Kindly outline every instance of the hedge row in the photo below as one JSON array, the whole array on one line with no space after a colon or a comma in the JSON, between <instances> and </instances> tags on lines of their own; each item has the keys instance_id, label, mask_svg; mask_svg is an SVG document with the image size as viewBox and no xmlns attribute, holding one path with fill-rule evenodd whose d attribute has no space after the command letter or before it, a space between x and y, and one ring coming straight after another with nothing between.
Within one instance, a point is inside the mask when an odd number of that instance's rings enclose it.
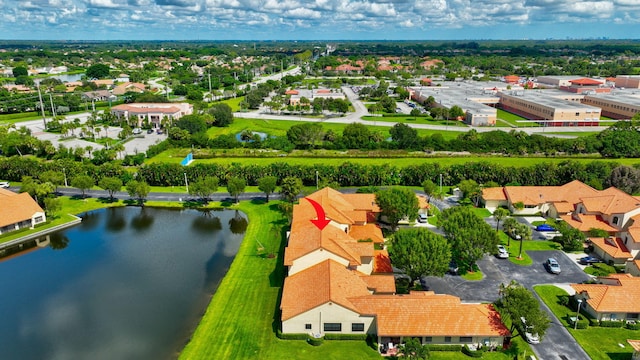
<instances>
[{"instance_id":1,"label":"hedge row","mask_svg":"<svg viewBox=\"0 0 640 360\"><path fill-rule=\"evenodd\" d=\"M327 340L356 340L360 341L363 340L367 340L368 336L367 334L346 334L330 333L326 333L323 337Z\"/></svg>"},{"instance_id":2,"label":"hedge row","mask_svg":"<svg viewBox=\"0 0 640 360\"><path fill-rule=\"evenodd\" d=\"M610 321L601 320L599 324L602 327L617 328L621 328L625 326L625 322L624 321L608 320Z\"/></svg>"},{"instance_id":3,"label":"hedge row","mask_svg":"<svg viewBox=\"0 0 640 360\"><path fill-rule=\"evenodd\" d=\"M462 353L469 356L473 358L481 358L483 355L485 351L484 348L482 348L478 350L472 350L467 346L469 345L464 345L462 348Z\"/></svg>"},{"instance_id":4,"label":"hedge row","mask_svg":"<svg viewBox=\"0 0 640 360\"><path fill-rule=\"evenodd\" d=\"M461 345L449 345L433 344L429 344L431 345L426 345L430 352L431 351L435 351L452 352L458 352L462 351L463 346Z\"/></svg>"}]
</instances>

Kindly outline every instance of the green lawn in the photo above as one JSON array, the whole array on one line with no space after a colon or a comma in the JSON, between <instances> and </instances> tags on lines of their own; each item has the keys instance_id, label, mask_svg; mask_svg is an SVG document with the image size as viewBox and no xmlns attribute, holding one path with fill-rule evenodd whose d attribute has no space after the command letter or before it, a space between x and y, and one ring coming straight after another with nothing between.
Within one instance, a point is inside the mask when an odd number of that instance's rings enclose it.
<instances>
[{"instance_id":1,"label":"green lawn","mask_svg":"<svg viewBox=\"0 0 640 360\"><path fill-rule=\"evenodd\" d=\"M591 327L584 329L574 330L567 321L569 316L575 316L575 311L559 303L558 301L560 297L569 295L564 290L552 285L540 285L533 288L536 292L556 316L588 354L594 360L630 360L633 350L626 340L640 338L640 331L617 328Z\"/></svg>"},{"instance_id":2,"label":"green lawn","mask_svg":"<svg viewBox=\"0 0 640 360\"><path fill-rule=\"evenodd\" d=\"M540 126L535 123L521 122L523 121L527 121L527 119L518 115L505 111L506 110L497 109L497 118L505 121L514 126L519 127L536 127Z\"/></svg>"},{"instance_id":3,"label":"green lawn","mask_svg":"<svg viewBox=\"0 0 640 360\"><path fill-rule=\"evenodd\" d=\"M350 157L351 154L327 153L314 156L310 154L302 156L291 155L283 156L276 156L255 150L241 149L236 151L212 150L216 157L207 159L197 159L197 151L195 163L205 163L228 164L232 163L258 165L266 165L285 162L292 165L311 165L315 164L330 165L338 165L347 162L370 165L380 165L392 162L394 166L403 167L435 162L444 167L472 162L484 162L506 166L521 167L544 163L558 163L569 160L586 163L596 160L617 163L631 166L640 163L640 159L602 159L568 158L518 157L494 157L472 156L431 157L423 156L417 157L406 154L395 157ZM169 149L147 160L148 163L173 163L178 164L191 149Z\"/></svg>"}]
</instances>

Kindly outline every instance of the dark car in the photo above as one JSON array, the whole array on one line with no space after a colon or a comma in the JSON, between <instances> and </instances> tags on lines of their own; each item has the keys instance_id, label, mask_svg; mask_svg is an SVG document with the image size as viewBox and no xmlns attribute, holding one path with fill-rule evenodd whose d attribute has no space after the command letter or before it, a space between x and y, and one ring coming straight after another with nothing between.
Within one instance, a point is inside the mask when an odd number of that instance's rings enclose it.
<instances>
[{"instance_id":1,"label":"dark car","mask_svg":"<svg viewBox=\"0 0 640 360\"><path fill-rule=\"evenodd\" d=\"M162 129L158 129L157 132L157 134L163 134L163 130Z\"/></svg>"},{"instance_id":2,"label":"dark car","mask_svg":"<svg viewBox=\"0 0 640 360\"><path fill-rule=\"evenodd\" d=\"M455 261L451 261L449 264L449 270L448 270L450 274L454 275L458 275L458 273L459 269L457 264Z\"/></svg>"},{"instance_id":3,"label":"dark car","mask_svg":"<svg viewBox=\"0 0 640 360\"><path fill-rule=\"evenodd\" d=\"M150 129L147 130L147 134L151 134L155 131L154 130L150 128Z\"/></svg>"},{"instance_id":4,"label":"dark car","mask_svg":"<svg viewBox=\"0 0 640 360\"><path fill-rule=\"evenodd\" d=\"M583 257L578 260L580 264L587 265L597 263L601 263L602 261L602 260L596 257L590 256L585 256L587 257Z\"/></svg>"},{"instance_id":5,"label":"dark car","mask_svg":"<svg viewBox=\"0 0 640 360\"><path fill-rule=\"evenodd\" d=\"M538 231L556 231L556 229L551 226L552 225L546 224L541 224L536 227L537 232Z\"/></svg>"}]
</instances>

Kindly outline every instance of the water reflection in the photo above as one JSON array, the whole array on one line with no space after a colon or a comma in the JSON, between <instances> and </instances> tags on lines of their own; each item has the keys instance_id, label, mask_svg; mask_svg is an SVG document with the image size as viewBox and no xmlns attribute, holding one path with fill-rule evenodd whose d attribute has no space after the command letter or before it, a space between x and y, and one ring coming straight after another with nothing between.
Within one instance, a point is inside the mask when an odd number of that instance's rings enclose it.
<instances>
[{"instance_id":1,"label":"water reflection","mask_svg":"<svg viewBox=\"0 0 640 360\"><path fill-rule=\"evenodd\" d=\"M215 216L209 211L203 211L201 216L193 219L192 225L192 229L199 232L205 232L203 233L209 232L218 231L222 229L222 224L219 217Z\"/></svg>"},{"instance_id":2,"label":"water reflection","mask_svg":"<svg viewBox=\"0 0 640 360\"><path fill-rule=\"evenodd\" d=\"M63 232L58 232L49 235L49 247L54 250L61 250L67 248L68 245L70 240L69 239Z\"/></svg>"},{"instance_id":3,"label":"water reflection","mask_svg":"<svg viewBox=\"0 0 640 360\"><path fill-rule=\"evenodd\" d=\"M153 210L149 209L145 207L140 207L138 215L133 217L131 221L131 225L135 230L142 231L148 229L154 223Z\"/></svg>"},{"instance_id":4,"label":"water reflection","mask_svg":"<svg viewBox=\"0 0 640 360\"><path fill-rule=\"evenodd\" d=\"M229 220L229 223L230 231L235 234L244 234L248 225L248 221L247 220L240 212L236 210L234 217Z\"/></svg>"},{"instance_id":5,"label":"water reflection","mask_svg":"<svg viewBox=\"0 0 640 360\"><path fill-rule=\"evenodd\" d=\"M126 219L123 213L114 208L107 208L108 215L106 222L106 227L109 231L116 232L122 231L126 227L127 223Z\"/></svg>"},{"instance_id":6,"label":"water reflection","mask_svg":"<svg viewBox=\"0 0 640 360\"><path fill-rule=\"evenodd\" d=\"M217 285L228 268L243 239L227 227L233 217L240 219L243 215L228 211L217 211L214 216L206 216L195 210L172 211L147 208L120 208L96 212L94 230L83 229L84 223L50 237L50 247L39 248L35 241L22 246L42 250L28 252L0 261L0 320L0 346L2 359L166 359L174 357L187 340ZM196 220L208 220L203 228L214 229L210 222L221 224L219 230L205 231L193 225ZM52 251L60 244L65 244L64 250Z\"/></svg>"}]
</instances>

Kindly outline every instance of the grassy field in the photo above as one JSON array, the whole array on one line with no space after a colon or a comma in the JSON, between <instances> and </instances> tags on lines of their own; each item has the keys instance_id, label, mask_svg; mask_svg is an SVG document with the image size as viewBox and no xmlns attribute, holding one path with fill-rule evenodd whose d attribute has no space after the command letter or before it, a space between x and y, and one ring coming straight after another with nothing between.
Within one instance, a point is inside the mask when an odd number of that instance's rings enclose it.
<instances>
[{"instance_id":1,"label":"grassy field","mask_svg":"<svg viewBox=\"0 0 640 360\"><path fill-rule=\"evenodd\" d=\"M274 120L252 119L236 118L232 124L228 127L220 128L215 127L208 130L207 133L210 137L214 137L225 134L238 134L245 130L250 130L254 132L260 132L275 136L285 136L288 129L294 125L306 123L305 122L290 120ZM446 131L417 129L418 135L423 136L438 133L442 134L444 139L447 140L457 137L460 133L459 131ZM325 131L331 130L336 133L341 133L347 124L328 123L320 122ZM376 126L370 125L369 128L372 131L381 133L385 137L390 136L389 132L390 126Z\"/></svg>"},{"instance_id":2,"label":"grassy field","mask_svg":"<svg viewBox=\"0 0 640 360\"><path fill-rule=\"evenodd\" d=\"M568 296L567 292L564 290L552 285L540 285L533 288L536 292L556 316L562 325L567 329L593 360L630 360L633 350L630 345L625 341L628 339L639 339L640 333L636 330L631 330L619 328L591 327L584 329L575 330L568 324L568 317L575 316L575 311L559 303L559 298L563 296Z\"/></svg>"},{"instance_id":3,"label":"grassy field","mask_svg":"<svg viewBox=\"0 0 640 360\"><path fill-rule=\"evenodd\" d=\"M396 167L402 167L424 163L437 163L444 167L456 164L464 164L468 162L486 162L506 166L521 167L544 163L559 163L569 160L584 163L588 163L596 160L632 166L640 163L640 159L615 159L571 158L518 157L494 157L472 156L413 157L409 155L401 155L397 157L351 157L347 154L320 152L316 155L306 154L299 156L295 154L284 156L273 156L277 154L284 155L284 153L271 153L248 149L241 149L237 151L226 151L220 150L215 152L217 157L208 159L196 159L194 163L205 163L228 164L234 163L245 164L266 165L285 162L294 165L311 165L315 164L332 165L339 165L346 162L356 163L366 165L379 165L392 163ZM148 164L162 162L179 164L190 149L169 149L152 158L147 160ZM366 156L366 152L361 155Z\"/></svg>"},{"instance_id":4,"label":"grassy field","mask_svg":"<svg viewBox=\"0 0 640 360\"><path fill-rule=\"evenodd\" d=\"M505 111L506 110L497 109L497 118L505 121L514 126L519 127L538 127L537 123L533 123L521 122L527 120L527 119L518 115Z\"/></svg>"}]
</instances>

